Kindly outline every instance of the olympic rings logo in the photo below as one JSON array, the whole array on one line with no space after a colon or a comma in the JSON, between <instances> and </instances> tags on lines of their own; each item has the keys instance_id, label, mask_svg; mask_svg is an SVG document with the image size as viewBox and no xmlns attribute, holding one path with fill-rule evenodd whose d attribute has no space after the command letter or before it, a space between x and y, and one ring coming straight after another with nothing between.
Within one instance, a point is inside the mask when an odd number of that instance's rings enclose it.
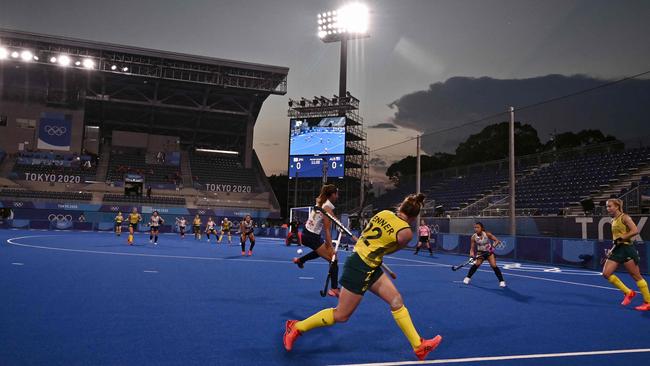
<instances>
[{"instance_id":1,"label":"olympic rings logo","mask_svg":"<svg viewBox=\"0 0 650 366\"><path fill-rule=\"evenodd\" d=\"M72 216L70 215L56 214L51 214L47 217L49 221L55 223L67 223L72 221Z\"/></svg>"},{"instance_id":2,"label":"olympic rings logo","mask_svg":"<svg viewBox=\"0 0 650 366\"><path fill-rule=\"evenodd\" d=\"M206 213L206 211L204 210L199 210L197 213L200 215L205 215Z\"/></svg>"},{"instance_id":3,"label":"olympic rings logo","mask_svg":"<svg viewBox=\"0 0 650 366\"><path fill-rule=\"evenodd\" d=\"M110 210L113 211L119 211L119 207L117 206L111 206Z\"/></svg>"},{"instance_id":4,"label":"olympic rings logo","mask_svg":"<svg viewBox=\"0 0 650 366\"><path fill-rule=\"evenodd\" d=\"M13 202L13 206L16 207L21 207L23 206L23 202Z\"/></svg>"},{"instance_id":5,"label":"olympic rings logo","mask_svg":"<svg viewBox=\"0 0 650 366\"><path fill-rule=\"evenodd\" d=\"M44 129L47 134L51 136L60 136L64 135L67 131L67 128L63 126L57 126L45 125Z\"/></svg>"}]
</instances>

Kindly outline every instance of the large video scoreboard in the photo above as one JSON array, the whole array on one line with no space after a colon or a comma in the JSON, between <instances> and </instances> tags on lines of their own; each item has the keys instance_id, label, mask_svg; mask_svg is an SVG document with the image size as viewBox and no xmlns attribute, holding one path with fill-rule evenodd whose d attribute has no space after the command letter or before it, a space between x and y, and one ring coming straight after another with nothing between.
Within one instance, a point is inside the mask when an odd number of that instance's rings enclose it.
<instances>
[{"instance_id":1,"label":"large video scoreboard","mask_svg":"<svg viewBox=\"0 0 650 366\"><path fill-rule=\"evenodd\" d=\"M323 163L327 164L327 177L344 177L345 153L345 127L346 121L345 117L318 117L315 118L290 119L289 169L288 170L290 178L296 177L296 173L299 178L309 178L322 177L323 171Z\"/></svg>"}]
</instances>

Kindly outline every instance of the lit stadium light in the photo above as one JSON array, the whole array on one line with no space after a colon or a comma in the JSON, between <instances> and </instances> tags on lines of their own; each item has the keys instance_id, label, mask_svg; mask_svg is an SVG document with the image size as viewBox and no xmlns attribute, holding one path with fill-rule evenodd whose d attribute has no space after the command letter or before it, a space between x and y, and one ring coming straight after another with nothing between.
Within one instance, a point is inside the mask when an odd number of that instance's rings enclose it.
<instances>
[{"instance_id":1,"label":"lit stadium light","mask_svg":"<svg viewBox=\"0 0 650 366\"><path fill-rule=\"evenodd\" d=\"M89 69L93 69L95 66L95 64L93 60L91 59L85 58L82 63L84 68Z\"/></svg>"},{"instance_id":2,"label":"lit stadium light","mask_svg":"<svg viewBox=\"0 0 650 366\"><path fill-rule=\"evenodd\" d=\"M64 67L69 66L70 62L71 62L70 58L66 55L60 55L58 58L58 63L59 65Z\"/></svg>"},{"instance_id":3,"label":"lit stadium light","mask_svg":"<svg viewBox=\"0 0 650 366\"><path fill-rule=\"evenodd\" d=\"M0 60L5 59L8 57L8 53L9 53L7 49L3 47L0 47Z\"/></svg>"},{"instance_id":4,"label":"lit stadium light","mask_svg":"<svg viewBox=\"0 0 650 366\"><path fill-rule=\"evenodd\" d=\"M19 53L16 51L15 51L11 53L11 57L13 58L17 58L19 57Z\"/></svg>"},{"instance_id":5,"label":"lit stadium light","mask_svg":"<svg viewBox=\"0 0 650 366\"><path fill-rule=\"evenodd\" d=\"M57 58L53 56L50 58L50 62L52 63L56 63L57 62Z\"/></svg>"},{"instance_id":6,"label":"lit stadium light","mask_svg":"<svg viewBox=\"0 0 650 366\"><path fill-rule=\"evenodd\" d=\"M39 57L35 55L34 54L33 59L36 61L40 60L39 59Z\"/></svg>"},{"instance_id":7,"label":"lit stadium light","mask_svg":"<svg viewBox=\"0 0 650 366\"><path fill-rule=\"evenodd\" d=\"M348 39L363 38L368 36L369 26L369 10L367 6L358 2L354 2L345 5L338 10L325 12L318 15L318 37L325 42L333 42L340 41L344 39Z\"/></svg>"},{"instance_id":8,"label":"lit stadium light","mask_svg":"<svg viewBox=\"0 0 650 366\"><path fill-rule=\"evenodd\" d=\"M128 70L128 67L123 67L122 70L124 72L128 72L129 68Z\"/></svg>"},{"instance_id":9,"label":"lit stadium light","mask_svg":"<svg viewBox=\"0 0 650 366\"><path fill-rule=\"evenodd\" d=\"M20 56L22 60L26 62L31 61L32 61L34 55L28 50L25 50L21 52Z\"/></svg>"},{"instance_id":10,"label":"lit stadium light","mask_svg":"<svg viewBox=\"0 0 650 366\"><path fill-rule=\"evenodd\" d=\"M80 61L76 61L74 64L76 65L74 66L80 66L81 64L81 62Z\"/></svg>"},{"instance_id":11,"label":"lit stadium light","mask_svg":"<svg viewBox=\"0 0 650 366\"><path fill-rule=\"evenodd\" d=\"M114 71L118 68L117 67L116 65L113 65L109 68L112 68L110 69Z\"/></svg>"},{"instance_id":12,"label":"lit stadium light","mask_svg":"<svg viewBox=\"0 0 650 366\"><path fill-rule=\"evenodd\" d=\"M197 152L214 153L232 155L239 155L239 152L235 151L225 150L209 149L201 148L196 148L195 151Z\"/></svg>"}]
</instances>

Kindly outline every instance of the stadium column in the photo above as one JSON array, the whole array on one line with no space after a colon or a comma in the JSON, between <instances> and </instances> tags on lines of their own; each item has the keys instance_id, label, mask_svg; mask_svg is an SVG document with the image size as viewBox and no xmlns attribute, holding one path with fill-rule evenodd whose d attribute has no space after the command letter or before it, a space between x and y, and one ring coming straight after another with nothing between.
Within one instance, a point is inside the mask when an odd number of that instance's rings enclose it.
<instances>
[{"instance_id":1,"label":"stadium column","mask_svg":"<svg viewBox=\"0 0 650 366\"><path fill-rule=\"evenodd\" d=\"M244 153L244 168L248 169L252 168L253 140L254 134L254 130L255 118L252 111L253 109L253 101L251 101L248 112L249 114L246 126L245 146Z\"/></svg>"},{"instance_id":2,"label":"stadium column","mask_svg":"<svg viewBox=\"0 0 650 366\"><path fill-rule=\"evenodd\" d=\"M509 135L509 186L510 200L509 205L510 217L510 235L514 237L516 234L516 217L515 194L515 186L516 182L515 177L515 136L514 107L511 106L509 109L510 114Z\"/></svg>"}]
</instances>

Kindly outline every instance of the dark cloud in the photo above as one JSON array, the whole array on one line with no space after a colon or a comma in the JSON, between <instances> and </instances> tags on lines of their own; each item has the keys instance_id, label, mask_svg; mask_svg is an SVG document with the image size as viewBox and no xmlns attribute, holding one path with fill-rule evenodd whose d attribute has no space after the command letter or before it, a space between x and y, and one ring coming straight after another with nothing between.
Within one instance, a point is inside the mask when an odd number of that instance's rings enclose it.
<instances>
[{"instance_id":1,"label":"dark cloud","mask_svg":"<svg viewBox=\"0 0 650 366\"><path fill-rule=\"evenodd\" d=\"M385 167L388 165L386 161L380 158L371 158L369 162L370 166L374 168L379 167Z\"/></svg>"},{"instance_id":2,"label":"dark cloud","mask_svg":"<svg viewBox=\"0 0 650 366\"><path fill-rule=\"evenodd\" d=\"M525 79L507 79L456 77L430 85L429 89L408 94L389 105L396 110L393 120L396 125L426 132L439 130L458 125L506 110L508 106L520 107L582 90L596 87L610 81L582 75L567 76L558 74ZM650 124L647 119L650 114L650 79L634 79L533 108L516 112L516 119L532 125L537 129L542 140L547 140L549 134L556 130L560 132L587 129L597 129L623 140L631 140L650 135ZM470 134L478 131L488 124L506 120L508 116L504 115L477 125L427 137L423 142L424 151L430 152L452 150Z\"/></svg>"},{"instance_id":3,"label":"dark cloud","mask_svg":"<svg viewBox=\"0 0 650 366\"><path fill-rule=\"evenodd\" d=\"M393 130L397 129L397 126L395 124L391 123L378 123L380 124L373 125L368 127L368 128L377 129L389 129Z\"/></svg>"}]
</instances>

